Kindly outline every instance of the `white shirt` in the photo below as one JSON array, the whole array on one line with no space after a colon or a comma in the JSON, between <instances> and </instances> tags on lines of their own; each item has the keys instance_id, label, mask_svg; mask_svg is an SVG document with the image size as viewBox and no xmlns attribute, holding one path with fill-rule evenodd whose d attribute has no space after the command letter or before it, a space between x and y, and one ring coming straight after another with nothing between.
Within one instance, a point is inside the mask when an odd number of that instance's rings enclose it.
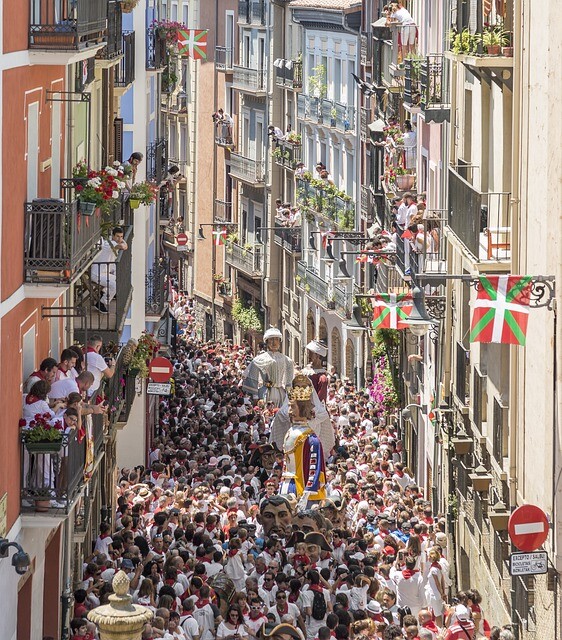
<instances>
[{"instance_id":1,"label":"white shirt","mask_svg":"<svg viewBox=\"0 0 562 640\"><path fill-rule=\"evenodd\" d=\"M403 227L407 228L409 225L412 218L416 215L417 211L417 206L415 203L408 205L404 202L399 206L396 216L396 220L397 224Z\"/></svg>"},{"instance_id":2,"label":"white shirt","mask_svg":"<svg viewBox=\"0 0 562 640\"><path fill-rule=\"evenodd\" d=\"M107 263L111 263L116 261L116 250L113 248L116 247L116 243L111 240L105 240L105 238L102 242L100 251L93 262L93 264Z\"/></svg>"},{"instance_id":3,"label":"white shirt","mask_svg":"<svg viewBox=\"0 0 562 640\"><path fill-rule=\"evenodd\" d=\"M180 624L186 636L187 640L193 640L194 637L200 635L199 625L191 613L190 615L180 617Z\"/></svg>"},{"instance_id":4,"label":"white shirt","mask_svg":"<svg viewBox=\"0 0 562 640\"><path fill-rule=\"evenodd\" d=\"M108 367L108 366L104 358L98 353L90 352L85 355L87 362L86 370L91 372L94 376L94 381L88 393L91 397L100 387L103 377L103 373Z\"/></svg>"},{"instance_id":5,"label":"white shirt","mask_svg":"<svg viewBox=\"0 0 562 640\"><path fill-rule=\"evenodd\" d=\"M70 393L75 392L79 393L79 389L75 379L67 378L62 378L52 384L48 396L51 399L56 399L67 398Z\"/></svg>"}]
</instances>

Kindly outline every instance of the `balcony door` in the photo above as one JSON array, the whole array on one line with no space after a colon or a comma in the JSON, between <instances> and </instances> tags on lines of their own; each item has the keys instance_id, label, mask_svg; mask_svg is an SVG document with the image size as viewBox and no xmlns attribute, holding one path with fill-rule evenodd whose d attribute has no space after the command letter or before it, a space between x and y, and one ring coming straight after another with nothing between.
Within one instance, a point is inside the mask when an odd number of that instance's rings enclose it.
<instances>
[{"instance_id":1,"label":"balcony door","mask_svg":"<svg viewBox=\"0 0 562 640\"><path fill-rule=\"evenodd\" d=\"M28 105L27 118L27 199L29 203L38 196L38 173L39 151L39 103L35 102Z\"/></svg>"},{"instance_id":2,"label":"balcony door","mask_svg":"<svg viewBox=\"0 0 562 640\"><path fill-rule=\"evenodd\" d=\"M226 58L227 68L230 68L234 49L234 15L232 11L227 11L225 18L225 38Z\"/></svg>"},{"instance_id":3,"label":"balcony door","mask_svg":"<svg viewBox=\"0 0 562 640\"><path fill-rule=\"evenodd\" d=\"M263 159L264 133L264 127L263 114L256 115L256 127L255 146L256 144L255 158L257 163L261 163Z\"/></svg>"}]
</instances>

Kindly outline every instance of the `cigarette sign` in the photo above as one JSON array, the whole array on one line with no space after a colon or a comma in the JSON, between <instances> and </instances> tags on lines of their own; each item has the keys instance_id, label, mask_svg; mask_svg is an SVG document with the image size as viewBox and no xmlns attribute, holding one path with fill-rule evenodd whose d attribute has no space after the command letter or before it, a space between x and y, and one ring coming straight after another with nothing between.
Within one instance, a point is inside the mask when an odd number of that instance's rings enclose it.
<instances>
[{"instance_id":1,"label":"cigarette sign","mask_svg":"<svg viewBox=\"0 0 562 640\"><path fill-rule=\"evenodd\" d=\"M546 551L538 551L540 552L526 553L512 553L510 556L510 575L514 576L529 575L543 574L547 573L548 567L548 559Z\"/></svg>"}]
</instances>

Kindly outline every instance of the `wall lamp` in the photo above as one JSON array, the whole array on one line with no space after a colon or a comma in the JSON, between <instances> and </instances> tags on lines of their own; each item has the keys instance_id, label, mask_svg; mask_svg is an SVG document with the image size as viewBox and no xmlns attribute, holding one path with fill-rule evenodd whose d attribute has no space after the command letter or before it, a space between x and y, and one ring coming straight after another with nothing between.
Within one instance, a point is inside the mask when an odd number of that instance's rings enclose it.
<instances>
[{"instance_id":1,"label":"wall lamp","mask_svg":"<svg viewBox=\"0 0 562 640\"><path fill-rule=\"evenodd\" d=\"M203 227L229 227L238 226L238 223L232 222L217 222L213 223L209 223L199 224L198 235L197 240L206 240L206 237L204 236Z\"/></svg>"},{"instance_id":2,"label":"wall lamp","mask_svg":"<svg viewBox=\"0 0 562 640\"><path fill-rule=\"evenodd\" d=\"M12 547L16 549L16 553L12 556L12 565L15 569L16 573L23 576L28 570L30 565L30 559L28 554L24 552L20 544L16 542L11 542L6 538L0 538L0 559L8 558L9 548Z\"/></svg>"}]
</instances>

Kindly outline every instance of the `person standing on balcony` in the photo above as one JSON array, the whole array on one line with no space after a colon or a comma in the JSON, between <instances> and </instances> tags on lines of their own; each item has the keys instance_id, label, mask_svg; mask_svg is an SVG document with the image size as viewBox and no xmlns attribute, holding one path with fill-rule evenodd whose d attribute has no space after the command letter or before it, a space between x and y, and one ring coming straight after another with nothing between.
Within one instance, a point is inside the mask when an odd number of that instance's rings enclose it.
<instances>
[{"instance_id":1,"label":"person standing on balcony","mask_svg":"<svg viewBox=\"0 0 562 640\"><path fill-rule=\"evenodd\" d=\"M30 375L26 380L25 387L26 392L29 392L34 384L39 381L45 381L51 384L55 381L57 370L57 361L53 358L46 358L41 362L39 370L32 373Z\"/></svg>"},{"instance_id":2,"label":"person standing on balcony","mask_svg":"<svg viewBox=\"0 0 562 640\"><path fill-rule=\"evenodd\" d=\"M115 363L111 357L107 360L99 354L103 343L101 336L94 335L89 338L85 356L86 362L86 370L94 375L94 381L88 393L91 397L99 388L103 378L111 379L115 372Z\"/></svg>"},{"instance_id":3,"label":"person standing on balcony","mask_svg":"<svg viewBox=\"0 0 562 640\"><path fill-rule=\"evenodd\" d=\"M115 262L119 251L124 251L128 249L128 246L124 239L124 234L123 227L113 227L112 236L109 240L103 240L101 250L92 264L91 271L91 280L100 285L103 289L103 294L98 302L93 304L94 308L100 313L105 314L109 314L109 306L115 295L117 290L116 281L116 267Z\"/></svg>"},{"instance_id":4,"label":"person standing on balcony","mask_svg":"<svg viewBox=\"0 0 562 640\"><path fill-rule=\"evenodd\" d=\"M411 121L407 119L404 123L404 131L403 135L404 145L405 168L415 170L417 163L417 135L415 131L413 131Z\"/></svg>"},{"instance_id":5,"label":"person standing on balcony","mask_svg":"<svg viewBox=\"0 0 562 640\"><path fill-rule=\"evenodd\" d=\"M125 172L129 177L129 186L131 186L135 183L136 179L137 170L139 165L142 161L144 156L141 152L133 152L128 160L123 165Z\"/></svg>"},{"instance_id":6,"label":"person standing on balcony","mask_svg":"<svg viewBox=\"0 0 562 640\"><path fill-rule=\"evenodd\" d=\"M399 25L400 29L401 46L400 49L401 53L399 62L401 62L407 57L415 52L415 46L417 31L416 24L408 10L397 2L391 4L391 16L390 23Z\"/></svg>"},{"instance_id":7,"label":"person standing on balcony","mask_svg":"<svg viewBox=\"0 0 562 640\"><path fill-rule=\"evenodd\" d=\"M60 362L58 365L57 372L55 377L55 381L73 377L71 373L75 366L77 359L77 354L70 349L64 349L61 354Z\"/></svg>"}]
</instances>

